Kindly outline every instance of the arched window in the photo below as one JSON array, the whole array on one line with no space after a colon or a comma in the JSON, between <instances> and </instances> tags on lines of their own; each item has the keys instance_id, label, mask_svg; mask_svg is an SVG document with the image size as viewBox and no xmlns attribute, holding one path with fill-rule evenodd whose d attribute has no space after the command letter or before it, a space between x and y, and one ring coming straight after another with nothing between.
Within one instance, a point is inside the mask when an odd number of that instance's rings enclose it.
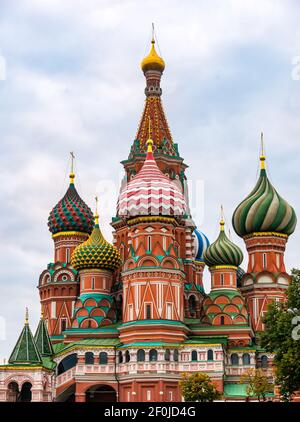
<instances>
[{"instance_id":1,"label":"arched window","mask_svg":"<svg viewBox=\"0 0 300 422\"><path fill-rule=\"evenodd\" d=\"M261 358L261 367L264 368L268 368L268 357L265 355L264 354Z\"/></svg>"},{"instance_id":2,"label":"arched window","mask_svg":"<svg viewBox=\"0 0 300 422\"><path fill-rule=\"evenodd\" d=\"M207 352L207 360L209 361L213 361L214 359L214 354L212 349L209 349Z\"/></svg>"},{"instance_id":3,"label":"arched window","mask_svg":"<svg viewBox=\"0 0 300 422\"><path fill-rule=\"evenodd\" d=\"M107 364L108 360L108 356L106 352L100 352L99 357L99 363L102 364Z\"/></svg>"},{"instance_id":4,"label":"arched window","mask_svg":"<svg viewBox=\"0 0 300 422\"><path fill-rule=\"evenodd\" d=\"M75 353L64 358L59 364L57 368L57 375L59 375L65 372L75 366L76 366L77 362L77 354Z\"/></svg>"},{"instance_id":5,"label":"arched window","mask_svg":"<svg viewBox=\"0 0 300 422\"><path fill-rule=\"evenodd\" d=\"M222 316L220 318L220 325L224 325L225 323L225 318L226 317Z\"/></svg>"},{"instance_id":6,"label":"arched window","mask_svg":"<svg viewBox=\"0 0 300 422\"><path fill-rule=\"evenodd\" d=\"M127 364L130 360L130 354L128 350L126 350L125 355L125 361Z\"/></svg>"},{"instance_id":7,"label":"arched window","mask_svg":"<svg viewBox=\"0 0 300 422\"><path fill-rule=\"evenodd\" d=\"M196 315L196 299L194 295L191 295L188 300L190 316L193 317L197 316Z\"/></svg>"},{"instance_id":8,"label":"arched window","mask_svg":"<svg viewBox=\"0 0 300 422\"><path fill-rule=\"evenodd\" d=\"M179 354L178 349L174 349L173 353L173 357L174 361L178 362L179 358Z\"/></svg>"},{"instance_id":9,"label":"arched window","mask_svg":"<svg viewBox=\"0 0 300 422\"><path fill-rule=\"evenodd\" d=\"M232 354L231 355L231 365L235 365L235 366L239 365L239 359L238 354L234 353Z\"/></svg>"},{"instance_id":10,"label":"arched window","mask_svg":"<svg viewBox=\"0 0 300 422\"><path fill-rule=\"evenodd\" d=\"M145 351L143 349L139 349L137 352L137 361L140 362L144 362L145 360Z\"/></svg>"},{"instance_id":11,"label":"arched window","mask_svg":"<svg viewBox=\"0 0 300 422\"><path fill-rule=\"evenodd\" d=\"M123 356L122 351L119 351L118 354L118 362L121 363L123 362Z\"/></svg>"},{"instance_id":12,"label":"arched window","mask_svg":"<svg viewBox=\"0 0 300 422\"><path fill-rule=\"evenodd\" d=\"M249 353L244 353L242 357L243 365L250 365L250 357Z\"/></svg>"},{"instance_id":13,"label":"arched window","mask_svg":"<svg viewBox=\"0 0 300 422\"><path fill-rule=\"evenodd\" d=\"M197 361L198 360L197 351L195 350L194 349L191 353L191 360L193 361Z\"/></svg>"},{"instance_id":14,"label":"arched window","mask_svg":"<svg viewBox=\"0 0 300 422\"><path fill-rule=\"evenodd\" d=\"M157 350L155 349L151 349L149 353L149 361L157 361Z\"/></svg>"},{"instance_id":15,"label":"arched window","mask_svg":"<svg viewBox=\"0 0 300 422\"><path fill-rule=\"evenodd\" d=\"M25 382L22 386L20 395L18 399L18 401L23 402L31 402L32 396L31 387L32 389L32 384L29 382Z\"/></svg>"},{"instance_id":16,"label":"arched window","mask_svg":"<svg viewBox=\"0 0 300 422\"><path fill-rule=\"evenodd\" d=\"M91 352L86 352L85 355L85 364L94 364L94 354Z\"/></svg>"},{"instance_id":17,"label":"arched window","mask_svg":"<svg viewBox=\"0 0 300 422\"><path fill-rule=\"evenodd\" d=\"M165 352L165 359L166 361L170 361L170 349L166 349Z\"/></svg>"},{"instance_id":18,"label":"arched window","mask_svg":"<svg viewBox=\"0 0 300 422\"><path fill-rule=\"evenodd\" d=\"M18 384L14 381L12 382L10 382L8 386L8 397L7 397L9 402L15 402L18 400L19 394L19 388Z\"/></svg>"}]
</instances>

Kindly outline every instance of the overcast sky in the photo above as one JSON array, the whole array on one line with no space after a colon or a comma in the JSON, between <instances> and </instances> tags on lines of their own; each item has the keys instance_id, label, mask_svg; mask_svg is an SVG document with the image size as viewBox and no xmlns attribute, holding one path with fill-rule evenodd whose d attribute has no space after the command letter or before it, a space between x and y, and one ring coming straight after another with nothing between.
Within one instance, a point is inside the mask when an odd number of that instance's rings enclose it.
<instances>
[{"instance_id":1,"label":"overcast sky","mask_svg":"<svg viewBox=\"0 0 300 422\"><path fill-rule=\"evenodd\" d=\"M225 215L233 240L245 250L244 246L231 227L231 216L236 206L252 189L257 179L260 131L264 131L269 176L279 193L294 206L297 214L300 210L299 182L300 178L300 67L300 5L298 0L221 0L173 1L53 0L0 0L0 130L1 268L0 277L2 338L0 342L0 356L8 358L24 322L24 307L29 306L31 329L35 330L40 310L37 286L39 274L53 258L53 243L46 224L49 212L68 187L69 152L74 150L76 157L76 184L83 199L93 208L96 193L100 198L101 227L107 239L111 240L110 221L115 212L119 181L123 174L120 161L127 158L143 108L145 79L140 69L140 61L148 51L151 35L151 22L155 23L160 52L166 63L162 84L164 106L174 141L179 144L179 152L189 166L187 173L190 183L191 206L196 224L213 242L217 235L220 203L224 205ZM286 259L287 270L300 266L299 255L300 231L298 227L287 244ZM209 272L205 273L205 286L209 288Z\"/></svg>"}]
</instances>

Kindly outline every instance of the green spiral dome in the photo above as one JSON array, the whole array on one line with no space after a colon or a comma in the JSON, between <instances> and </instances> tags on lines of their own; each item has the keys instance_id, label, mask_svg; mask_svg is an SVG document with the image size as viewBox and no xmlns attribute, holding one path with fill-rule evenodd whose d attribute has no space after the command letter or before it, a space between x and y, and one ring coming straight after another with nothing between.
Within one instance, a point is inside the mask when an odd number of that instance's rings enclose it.
<instances>
[{"instance_id":1,"label":"green spiral dome","mask_svg":"<svg viewBox=\"0 0 300 422\"><path fill-rule=\"evenodd\" d=\"M220 224L220 233L216 241L211 244L204 253L204 261L206 265L210 267L219 266L233 266L238 267L241 263L243 259L243 254L239 247L229 240L225 233L224 228L224 221L222 220Z\"/></svg>"},{"instance_id":2,"label":"green spiral dome","mask_svg":"<svg viewBox=\"0 0 300 422\"><path fill-rule=\"evenodd\" d=\"M261 168L260 175L255 187L252 191L238 206L234 212L232 222L234 229L239 236L243 237L254 232L274 232L289 235L293 233L295 229L297 221L296 215L294 209L281 197L268 179L265 168Z\"/></svg>"},{"instance_id":3,"label":"green spiral dome","mask_svg":"<svg viewBox=\"0 0 300 422\"><path fill-rule=\"evenodd\" d=\"M113 271L119 267L121 263L121 259L120 255L118 251L115 247L105 240L102 234L97 221L97 217L95 217L96 223L92 232L88 240L76 247L72 255L71 261L71 265L77 270L90 269L88 268L99 269L105 269Z\"/></svg>"}]
</instances>

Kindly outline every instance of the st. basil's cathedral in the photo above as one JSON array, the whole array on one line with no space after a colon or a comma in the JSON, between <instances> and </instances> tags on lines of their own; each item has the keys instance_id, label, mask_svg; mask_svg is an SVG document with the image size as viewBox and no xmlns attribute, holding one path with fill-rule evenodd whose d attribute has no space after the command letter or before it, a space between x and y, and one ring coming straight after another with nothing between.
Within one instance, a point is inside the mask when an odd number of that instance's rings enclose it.
<instances>
[{"instance_id":1,"label":"st. basil's cathedral","mask_svg":"<svg viewBox=\"0 0 300 422\"><path fill-rule=\"evenodd\" d=\"M274 376L273 357L259 346L259 336L264 328L263 316L272 301L283 302L291 279L285 268L284 259L286 244L296 225L295 210L277 193L266 173L263 143L260 158L260 174L254 189L235 209L232 219L233 230L244 240L248 255L248 265L245 272L240 266L243 259L242 250L227 237L224 219L221 215L219 237L212 242L195 226L189 207L185 164L172 137L162 103L161 79L165 66L164 60L157 54L153 37L150 53L142 60L141 67L146 79L145 104L136 136L127 159L121 162L125 171L114 217L112 218L113 244L108 243L101 232L97 207L95 215L76 190L74 170L72 165L69 186L64 196L50 212L48 223L54 246L54 258L41 273L38 284L42 315L34 336L30 328L27 313L24 326L7 364L0 366L0 401L83 402L103 401L138 402L169 402L182 400L179 383L183 373L205 372L226 400L245 400L247 386L240 383L240 376L249 368L263 368L271 382ZM212 280L210 294L204 291L202 274L207 265Z\"/></svg>"}]
</instances>

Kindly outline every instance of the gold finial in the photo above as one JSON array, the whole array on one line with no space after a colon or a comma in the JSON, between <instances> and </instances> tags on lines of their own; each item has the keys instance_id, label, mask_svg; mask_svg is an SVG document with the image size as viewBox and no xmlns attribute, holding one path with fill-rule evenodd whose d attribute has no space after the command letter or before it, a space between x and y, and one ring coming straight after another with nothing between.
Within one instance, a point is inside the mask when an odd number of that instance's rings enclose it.
<instances>
[{"instance_id":1,"label":"gold finial","mask_svg":"<svg viewBox=\"0 0 300 422\"><path fill-rule=\"evenodd\" d=\"M151 131L152 133L151 126L151 120L149 115L148 131L147 149L147 153L151 153L154 151L152 150L153 140L151 138Z\"/></svg>"},{"instance_id":2,"label":"gold finial","mask_svg":"<svg viewBox=\"0 0 300 422\"><path fill-rule=\"evenodd\" d=\"M28 325L29 323L29 316L28 309L26 306L25 317L25 325Z\"/></svg>"},{"instance_id":3,"label":"gold finial","mask_svg":"<svg viewBox=\"0 0 300 422\"><path fill-rule=\"evenodd\" d=\"M75 173L74 172L74 161L75 157L74 152L70 152L71 160L71 171L69 175L71 185L72 184L74 184Z\"/></svg>"},{"instance_id":4,"label":"gold finial","mask_svg":"<svg viewBox=\"0 0 300 422\"><path fill-rule=\"evenodd\" d=\"M43 321L44 317L44 313L42 307L41 309L41 318Z\"/></svg>"},{"instance_id":5,"label":"gold finial","mask_svg":"<svg viewBox=\"0 0 300 422\"><path fill-rule=\"evenodd\" d=\"M152 38L151 43L154 44L155 44L155 40L154 36L155 32L154 27L154 23L152 23Z\"/></svg>"},{"instance_id":6,"label":"gold finial","mask_svg":"<svg viewBox=\"0 0 300 422\"><path fill-rule=\"evenodd\" d=\"M265 160L266 158L264 148L264 136L262 131L261 134L261 146L260 163L260 167L261 169L265 169Z\"/></svg>"},{"instance_id":7,"label":"gold finial","mask_svg":"<svg viewBox=\"0 0 300 422\"><path fill-rule=\"evenodd\" d=\"M220 220L220 231L224 231L224 224L225 226L224 216L223 205L221 205L221 211L220 215L221 213Z\"/></svg>"},{"instance_id":8,"label":"gold finial","mask_svg":"<svg viewBox=\"0 0 300 422\"><path fill-rule=\"evenodd\" d=\"M163 59L158 55L155 49L155 36L154 25L152 22L152 33L151 46L150 53L143 59L141 63L141 67L144 73L149 70L156 71L158 71L162 73L165 67L165 63Z\"/></svg>"},{"instance_id":9,"label":"gold finial","mask_svg":"<svg viewBox=\"0 0 300 422\"><path fill-rule=\"evenodd\" d=\"M95 218L95 224L98 225L99 223L98 207L98 197L96 196L95 198L96 206L94 218Z\"/></svg>"}]
</instances>

